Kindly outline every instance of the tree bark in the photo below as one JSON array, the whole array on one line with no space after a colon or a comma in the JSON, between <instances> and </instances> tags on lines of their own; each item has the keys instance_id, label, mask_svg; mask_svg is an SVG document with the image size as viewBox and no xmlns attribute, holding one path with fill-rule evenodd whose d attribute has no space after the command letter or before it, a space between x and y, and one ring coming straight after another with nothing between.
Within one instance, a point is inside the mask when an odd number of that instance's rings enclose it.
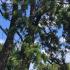
<instances>
[{"instance_id":1,"label":"tree bark","mask_svg":"<svg viewBox=\"0 0 70 70\"><path fill-rule=\"evenodd\" d=\"M13 43L14 35L15 34L17 29L16 24L17 23L15 23L18 17L18 14L14 14L14 11L19 12L17 11L18 9L18 4L14 3L13 6L12 17L10 25L8 32L6 41L5 42L1 52L0 53L0 70L5 70L7 64L8 58L13 47Z\"/></svg>"},{"instance_id":2,"label":"tree bark","mask_svg":"<svg viewBox=\"0 0 70 70\"><path fill-rule=\"evenodd\" d=\"M10 26L9 30L6 41L3 47L1 52L0 53L0 70L5 70L5 69L9 55L12 49L13 45L13 41L14 35L16 31L16 29L12 27L15 27L13 23L11 23Z\"/></svg>"}]
</instances>

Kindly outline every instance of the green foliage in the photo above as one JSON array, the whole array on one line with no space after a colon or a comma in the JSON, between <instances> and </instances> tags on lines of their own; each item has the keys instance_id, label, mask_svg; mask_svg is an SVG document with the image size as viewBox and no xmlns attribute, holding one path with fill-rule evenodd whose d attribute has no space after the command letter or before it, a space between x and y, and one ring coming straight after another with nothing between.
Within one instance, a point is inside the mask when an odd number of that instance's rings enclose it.
<instances>
[{"instance_id":1,"label":"green foliage","mask_svg":"<svg viewBox=\"0 0 70 70\"><path fill-rule=\"evenodd\" d=\"M40 46L39 45L31 44L31 45L29 43L24 43L21 49L23 49L23 51L28 59L29 57L32 58L32 57L35 57L35 60L33 59L31 60L32 62L34 61L37 61L37 62L40 61L40 58L41 58ZM33 60L33 61L32 61Z\"/></svg>"},{"instance_id":2,"label":"green foliage","mask_svg":"<svg viewBox=\"0 0 70 70\"><path fill-rule=\"evenodd\" d=\"M4 13L3 14L3 15L5 19L9 19L9 16L7 12L6 12Z\"/></svg>"},{"instance_id":3,"label":"green foliage","mask_svg":"<svg viewBox=\"0 0 70 70\"><path fill-rule=\"evenodd\" d=\"M45 64L47 61L47 56L43 53L41 56Z\"/></svg>"},{"instance_id":4,"label":"green foliage","mask_svg":"<svg viewBox=\"0 0 70 70\"><path fill-rule=\"evenodd\" d=\"M19 70L19 68L20 62L18 53L19 51L18 50L16 51L14 47L8 59L7 65L6 69L9 70L16 70L14 69Z\"/></svg>"},{"instance_id":5,"label":"green foliage","mask_svg":"<svg viewBox=\"0 0 70 70\"><path fill-rule=\"evenodd\" d=\"M50 67L46 64L42 64L40 63L37 69L38 70L49 70L48 67Z\"/></svg>"},{"instance_id":6,"label":"green foliage","mask_svg":"<svg viewBox=\"0 0 70 70\"><path fill-rule=\"evenodd\" d=\"M13 45L14 43L13 41L15 33L19 32L18 33L20 34L18 34L19 36L22 40L21 48L20 52L19 50L12 49L14 50L10 53L12 54L9 54L5 55L10 57L5 59L9 60L7 62L7 70L21 70L21 68L24 68L24 70L28 70L30 63L34 63L34 66L39 70L58 70L59 66L57 65L59 64L54 63L56 61L54 59L53 62L52 61L52 56L53 56L52 52L55 53L60 49L60 45L58 37L56 35L57 32L54 32L61 26L58 26L62 24L64 28L65 35L69 34L70 31L67 30L70 30L69 28L70 24L70 7L66 7L66 8L62 5L59 3L58 5L57 2L59 0L39 0L38 5L35 4L37 0L30 0L30 11L29 10L30 15L28 17L26 16L27 12L26 12L29 2L28 2L29 0L13 0L13 3L11 8L12 12L12 14L11 14L7 8L7 4L5 3L2 4L2 10L5 12L2 12L2 16L6 19L9 19L9 16L11 16L10 27L8 30L7 35L7 40L8 40L6 45L7 45L8 49L9 47L8 48L9 44L9 41L12 41ZM34 43L35 39L35 35L38 34L40 35L37 37L40 37L41 46L37 44ZM40 48L41 50L42 49L44 45L44 49L45 51L45 46L47 46L48 50L49 53L46 56L46 54L45 53L41 53L41 52ZM41 19L43 15L44 14L46 13L47 11L47 16L49 16L49 18L48 20L46 16L46 20L45 18ZM46 32L45 27L46 26L47 26L50 32L48 33ZM57 29L55 31L52 29L50 28L53 26L57 27ZM3 54L4 57L5 52L10 51L12 50L9 49L7 50L1 54ZM40 28L38 25L41 20L42 25ZM51 64L47 61L50 60L53 64ZM19 11L18 6L20 3L20 9ZM51 56L49 56L51 59L47 58L49 57L47 56L49 54ZM2 49L2 45L0 45L0 49ZM69 37L67 40L69 41ZM1 59L3 58L3 60L4 60L3 56ZM70 70L70 67L67 65L69 68ZM11 15L9 15L10 13ZM56 23L53 23L54 22Z\"/></svg>"},{"instance_id":7,"label":"green foliage","mask_svg":"<svg viewBox=\"0 0 70 70\"><path fill-rule=\"evenodd\" d=\"M24 0L24 6L26 10L28 7L28 0Z\"/></svg>"},{"instance_id":8,"label":"green foliage","mask_svg":"<svg viewBox=\"0 0 70 70\"><path fill-rule=\"evenodd\" d=\"M13 3L16 4L18 3L18 0L13 0Z\"/></svg>"},{"instance_id":9,"label":"green foliage","mask_svg":"<svg viewBox=\"0 0 70 70\"><path fill-rule=\"evenodd\" d=\"M1 43L0 46L0 52L2 49L3 45Z\"/></svg>"},{"instance_id":10,"label":"green foliage","mask_svg":"<svg viewBox=\"0 0 70 70\"><path fill-rule=\"evenodd\" d=\"M67 66L68 70L70 70L70 64L68 62Z\"/></svg>"}]
</instances>

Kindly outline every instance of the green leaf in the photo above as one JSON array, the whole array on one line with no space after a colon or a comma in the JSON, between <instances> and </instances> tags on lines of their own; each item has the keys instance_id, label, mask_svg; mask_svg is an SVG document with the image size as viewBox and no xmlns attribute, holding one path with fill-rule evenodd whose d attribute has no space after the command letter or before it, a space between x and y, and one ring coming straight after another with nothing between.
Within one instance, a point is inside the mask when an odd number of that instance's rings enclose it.
<instances>
[{"instance_id":1,"label":"green leaf","mask_svg":"<svg viewBox=\"0 0 70 70\"><path fill-rule=\"evenodd\" d=\"M9 19L9 16L7 12L6 12L4 13L3 14L3 15L5 19Z\"/></svg>"},{"instance_id":2,"label":"green leaf","mask_svg":"<svg viewBox=\"0 0 70 70\"><path fill-rule=\"evenodd\" d=\"M43 53L41 56L44 62L46 63L47 60L47 56Z\"/></svg>"}]
</instances>

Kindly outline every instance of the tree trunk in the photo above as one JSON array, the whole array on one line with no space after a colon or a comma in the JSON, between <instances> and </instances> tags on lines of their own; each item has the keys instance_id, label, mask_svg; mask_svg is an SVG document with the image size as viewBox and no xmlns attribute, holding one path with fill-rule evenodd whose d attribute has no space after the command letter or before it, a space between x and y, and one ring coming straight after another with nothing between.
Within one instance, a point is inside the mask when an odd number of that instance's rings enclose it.
<instances>
[{"instance_id":1,"label":"tree trunk","mask_svg":"<svg viewBox=\"0 0 70 70\"><path fill-rule=\"evenodd\" d=\"M9 30L7 38L5 43L3 47L1 52L0 53L0 70L5 70L5 69L9 55L12 49L13 43L14 34L16 30L14 28L13 30L13 25L11 23Z\"/></svg>"},{"instance_id":2,"label":"tree trunk","mask_svg":"<svg viewBox=\"0 0 70 70\"><path fill-rule=\"evenodd\" d=\"M13 10L12 17L9 29L7 36L7 38L5 42L1 52L0 53L0 70L5 70L7 63L8 58L13 47L13 43L14 35L16 32L17 28L16 27L16 23L15 23L18 17L18 14L13 14L15 13L13 12L18 10L18 4L14 3L13 6Z\"/></svg>"}]
</instances>

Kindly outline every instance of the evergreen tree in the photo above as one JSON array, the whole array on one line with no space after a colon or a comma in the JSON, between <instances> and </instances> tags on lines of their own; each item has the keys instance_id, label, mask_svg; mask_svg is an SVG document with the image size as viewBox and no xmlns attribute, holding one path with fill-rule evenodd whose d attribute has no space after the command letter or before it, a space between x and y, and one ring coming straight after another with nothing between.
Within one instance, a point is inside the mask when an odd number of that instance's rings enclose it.
<instances>
[{"instance_id":1,"label":"evergreen tree","mask_svg":"<svg viewBox=\"0 0 70 70\"><path fill-rule=\"evenodd\" d=\"M33 62L36 67L39 68L40 64L42 65L44 63L42 62L46 63L46 62L59 64L60 65L65 64L65 61L63 57L64 57L65 51L61 50L62 51L59 50L61 49L61 45L59 41L59 39L56 35L57 32L59 28L63 26L64 31L62 35L63 35L63 36L66 40L66 44L69 44L64 46L67 48L69 48L70 39L69 37L70 29L69 31L70 23L69 25L70 19L69 21L70 17L70 10L69 12L70 6L68 5L67 7L63 6L68 4L63 1L65 0L52 0L54 1L50 0L10 0L9 4L8 5L8 1L3 2L2 0L1 1L0 8L0 12L1 14L5 19L10 21L10 25L9 29L6 29L4 30L1 25L0 28L5 34L6 34L7 38L4 44L1 52L0 53L0 68L1 70L5 70L5 68L6 68L9 57L12 52L12 50L14 46L14 37L16 33L20 38L21 39L21 43L22 43L20 47L21 47L21 50L19 52L20 57L19 59L21 60L19 68L19 70L28 70L29 68L30 63ZM60 51L60 52L61 52L62 58L63 59L58 59L57 56L53 56L58 52ZM39 42L41 46L37 45L35 45L35 40L40 37L40 41ZM45 53L41 53L40 49L44 49L48 56L47 57ZM30 6L30 10L27 12L28 6ZM27 14L28 13L30 13L28 17ZM48 28L48 31L45 29ZM42 61L43 59L43 62Z\"/></svg>"}]
</instances>

